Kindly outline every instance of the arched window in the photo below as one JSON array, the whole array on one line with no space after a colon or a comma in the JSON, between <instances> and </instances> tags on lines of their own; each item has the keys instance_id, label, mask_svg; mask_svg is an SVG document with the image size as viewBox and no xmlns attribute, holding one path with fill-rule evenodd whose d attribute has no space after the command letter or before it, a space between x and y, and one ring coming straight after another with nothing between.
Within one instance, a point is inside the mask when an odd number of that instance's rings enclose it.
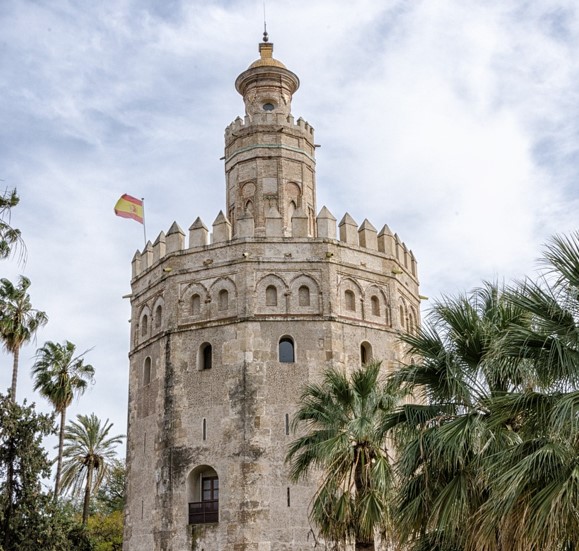
<instances>
[{"instance_id":1,"label":"arched window","mask_svg":"<svg viewBox=\"0 0 579 551\"><path fill-rule=\"evenodd\" d=\"M144 337L147 335L148 331L148 317L146 314L142 316L141 321L141 336Z\"/></svg>"},{"instance_id":2,"label":"arched window","mask_svg":"<svg viewBox=\"0 0 579 551\"><path fill-rule=\"evenodd\" d=\"M299 287L298 292L298 296L299 306L310 306L310 290L308 286L304 285L303 285Z\"/></svg>"},{"instance_id":3,"label":"arched window","mask_svg":"<svg viewBox=\"0 0 579 551\"><path fill-rule=\"evenodd\" d=\"M200 313L201 303L200 297L198 294L194 294L191 298L191 314L193 315L197 315Z\"/></svg>"},{"instance_id":4,"label":"arched window","mask_svg":"<svg viewBox=\"0 0 579 551\"><path fill-rule=\"evenodd\" d=\"M294 343L293 339L289 336L285 336L280 339L279 344L279 361L282 363L295 363Z\"/></svg>"},{"instance_id":5,"label":"arched window","mask_svg":"<svg viewBox=\"0 0 579 551\"><path fill-rule=\"evenodd\" d=\"M188 515L189 524L198 524L217 523L219 519L218 517L219 505L219 479L215 470L211 467L206 465L195 468L187 477Z\"/></svg>"},{"instance_id":6,"label":"arched window","mask_svg":"<svg viewBox=\"0 0 579 551\"><path fill-rule=\"evenodd\" d=\"M406 328L406 318L404 309L403 305L400 305L400 323L402 328Z\"/></svg>"},{"instance_id":7,"label":"arched window","mask_svg":"<svg viewBox=\"0 0 579 551\"><path fill-rule=\"evenodd\" d=\"M245 205L245 213L248 215L253 216L253 204L251 200L248 200Z\"/></svg>"},{"instance_id":8,"label":"arched window","mask_svg":"<svg viewBox=\"0 0 579 551\"><path fill-rule=\"evenodd\" d=\"M269 285L266 289L266 306L277 306L277 288L273 285Z\"/></svg>"},{"instance_id":9,"label":"arched window","mask_svg":"<svg viewBox=\"0 0 579 551\"><path fill-rule=\"evenodd\" d=\"M223 289L219 292L218 297L218 309L221 311L227 310L229 306L228 291L224 289Z\"/></svg>"},{"instance_id":10,"label":"arched window","mask_svg":"<svg viewBox=\"0 0 579 551\"><path fill-rule=\"evenodd\" d=\"M199 353L198 362L199 370L207 370L212 368L212 348L211 344L207 343L203 343L199 349Z\"/></svg>"},{"instance_id":11,"label":"arched window","mask_svg":"<svg viewBox=\"0 0 579 551\"><path fill-rule=\"evenodd\" d=\"M371 307L372 315L376 316L380 316L380 302L377 296L372 296L371 299Z\"/></svg>"},{"instance_id":12,"label":"arched window","mask_svg":"<svg viewBox=\"0 0 579 551\"><path fill-rule=\"evenodd\" d=\"M156 328L160 328L162 324L162 306L158 305L155 311L155 326Z\"/></svg>"},{"instance_id":13,"label":"arched window","mask_svg":"<svg viewBox=\"0 0 579 551\"><path fill-rule=\"evenodd\" d=\"M360 352L361 364L363 366L372 361L372 348L371 344L365 341L361 344L360 348Z\"/></svg>"},{"instance_id":14,"label":"arched window","mask_svg":"<svg viewBox=\"0 0 579 551\"><path fill-rule=\"evenodd\" d=\"M345 305L347 310L352 311L356 311L355 296L354 292L350 290L346 290L345 293Z\"/></svg>"},{"instance_id":15,"label":"arched window","mask_svg":"<svg viewBox=\"0 0 579 551\"><path fill-rule=\"evenodd\" d=\"M146 357L143 368L143 385L147 385L150 384L151 378L151 368L152 362L150 357Z\"/></svg>"}]
</instances>

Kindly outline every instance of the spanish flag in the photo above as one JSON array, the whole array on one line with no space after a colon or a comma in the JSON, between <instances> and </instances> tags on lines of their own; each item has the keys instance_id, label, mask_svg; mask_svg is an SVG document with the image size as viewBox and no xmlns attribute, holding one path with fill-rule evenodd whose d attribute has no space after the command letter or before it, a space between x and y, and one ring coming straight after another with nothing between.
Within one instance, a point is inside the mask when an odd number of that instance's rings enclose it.
<instances>
[{"instance_id":1,"label":"spanish flag","mask_svg":"<svg viewBox=\"0 0 579 551\"><path fill-rule=\"evenodd\" d=\"M123 194L114 207L114 211L117 216L133 219L142 224L144 223L144 216L143 201L127 194Z\"/></svg>"}]
</instances>

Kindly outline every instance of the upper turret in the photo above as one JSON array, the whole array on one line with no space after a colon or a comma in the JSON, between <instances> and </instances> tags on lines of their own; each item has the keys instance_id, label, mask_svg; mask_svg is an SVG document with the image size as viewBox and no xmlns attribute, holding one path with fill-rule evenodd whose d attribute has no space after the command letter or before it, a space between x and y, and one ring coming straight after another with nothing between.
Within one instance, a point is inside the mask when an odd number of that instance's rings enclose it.
<instances>
[{"instance_id":1,"label":"upper turret","mask_svg":"<svg viewBox=\"0 0 579 551\"><path fill-rule=\"evenodd\" d=\"M315 187L315 149L313 128L301 118L294 122L291 112L292 95L299 88L299 78L279 61L273 58L273 44L268 41L267 32L259 46L260 57L237 77L235 84L237 91L243 96L246 114L244 120L238 118L225 130L226 214L231 224L233 237L245 237L249 228L256 237L265 236L267 216L273 210L281 216L282 237L293 236L292 216L300 209L305 218L300 231L309 237L315 237L316 192Z\"/></svg>"},{"instance_id":2,"label":"upper turret","mask_svg":"<svg viewBox=\"0 0 579 551\"><path fill-rule=\"evenodd\" d=\"M260 58L251 64L248 69L239 75L235 83L237 91L243 96L246 114L250 116L265 112L288 115L291 113L291 101L293 93L299 88L299 80L297 76L286 68L284 64L273 58L273 43L268 42L268 34L264 32L263 42L259 44Z\"/></svg>"}]
</instances>

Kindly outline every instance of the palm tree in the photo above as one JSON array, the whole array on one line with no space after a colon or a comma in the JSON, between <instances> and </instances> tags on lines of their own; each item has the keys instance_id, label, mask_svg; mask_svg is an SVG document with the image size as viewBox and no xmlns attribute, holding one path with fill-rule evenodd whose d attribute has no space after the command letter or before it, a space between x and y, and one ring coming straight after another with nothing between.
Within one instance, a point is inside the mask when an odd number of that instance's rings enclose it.
<instances>
[{"instance_id":1,"label":"palm tree","mask_svg":"<svg viewBox=\"0 0 579 551\"><path fill-rule=\"evenodd\" d=\"M67 409L70 405L74 396L83 394L88 384L93 381L94 369L92 365L85 364L83 358L87 351L79 355L75 355L76 346L68 340L61 344L48 341L37 351L36 360L31 371L34 377L34 390L39 390L40 394L49 400L56 412L60 414L60 421L59 442L54 492L55 500L58 496L60 481L64 440L64 433Z\"/></svg>"},{"instance_id":2,"label":"palm tree","mask_svg":"<svg viewBox=\"0 0 579 551\"><path fill-rule=\"evenodd\" d=\"M512 304L497 284L487 284L467 295L444 298L435 304L424 327L416 333L402 336L410 357L416 359L395 372L391 381L416 396L423 396L422 402L403 405L387 419L385 429L394 429L398 451L397 471L400 487L397 503L397 516L401 539L412 550L430 549L440 551L463 550L478 545L472 531L467 529L488 495L484 466L488 458L518 442L521 438L511 429L513 418L491 425L489 417L493 410L493 400L507 392L527 386L532 377L527 364L516 356L506 357L500 353L500 344L507 328L528 326L528 315L525 310Z\"/></svg>"},{"instance_id":3,"label":"palm tree","mask_svg":"<svg viewBox=\"0 0 579 551\"><path fill-rule=\"evenodd\" d=\"M525 281L512 290L509 297L511 302L529 313L529 325L510 328L503 341L503 352L506 356L523 358L532 367L535 383L497 399L490 421L496 424L515 419L520 440L515 446L498 452L489 464L489 498L480 512L478 538L482 549L494 549L491 535L498 531L503 534L503 548L511 550L566 550L579 548L579 420L577 414L579 406L579 231L567 236L556 236L548 244L542 260L544 268L539 278Z\"/></svg>"},{"instance_id":4,"label":"palm tree","mask_svg":"<svg viewBox=\"0 0 579 551\"><path fill-rule=\"evenodd\" d=\"M356 549L373 550L376 531L386 539L391 538L391 499L393 488L391 460L383 427L383 417L395 404L397 396L390 394L380 378L380 363L372 363L353 372L350 377L335 368L325 371L321 383L306 385L292 424L294 431L301 429L306 431L291 443L286 459L290 466L290 478L296 482L311 473L316 474L321 470L321 482L313 500L309 516L322 537L336 545L355 541Z\"/></svg>"},{"instance_id":5,"label":"palm tree","mask_svg":"<svg viewBox=\"0 0 579 551\"><path fill-rule=\"evenodd\" d=\"M17 206L20 200L17 193L16 189L5 189L0 195L0 259L8 258L14 251L20 249L20 256L19 260L25 262L26 252L24 243L21 237L21 233L19 229L13 228L10 224L11 209Z\"/></svg>"},{"instance_id":6,"label":"palm tree","mask_svg":"<svg viewBox=\"0 0 579 551\"><path fill-rule=\"evenodd\" d=\"M91 494L98 490L116 456L114 447L122 442L124 435L108 436L113 424L107 419L103 425L94 413L90 415L77 415L78 422L72 421L67 425L64 436L65 444L63 452L62 491L70 490L74 496L78 496L84 491L82 523L86 524L88 516Z\"/></svg>"},{"instance_id":7,"label":"palm tree","mask_svg":"<svg viewBox=\"0 0 579 551\"><path fill-rule=\"evenodd\" d=\"M0 337L6 350L13 355L13 369L11 390L10 394L13 401L16 397L16 393L19 358L19 354L21 347L32 339L38 329L46 324L48 320L46 313L32 308L28 291L31 284L30 279L20 275L19 285L15 286L9 280L4 278L0 279Z\"/></svg>"}]
</instances>

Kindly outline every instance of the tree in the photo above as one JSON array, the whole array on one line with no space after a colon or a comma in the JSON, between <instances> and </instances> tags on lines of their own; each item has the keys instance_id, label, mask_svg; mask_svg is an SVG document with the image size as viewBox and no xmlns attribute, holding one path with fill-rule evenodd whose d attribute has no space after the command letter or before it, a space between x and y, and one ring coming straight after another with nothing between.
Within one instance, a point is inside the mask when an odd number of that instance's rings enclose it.
<instances>
[{"instance_id":1,"label":"tree","mask_svg":"<svg viewBox=\"0 0 579 551\"><path fill-rule=\"evenodd\" d=\"M0 193L0 259L8 258L15 250L20 249L21 253L20 257L23 261L25 254L24 244L22 240L20 230L13 228L10 224L11 209L19 204L19 198L16 189L11 190L7 189L2 193Z\"/></svg>"},{"instance_id":2,"label":"tree","mask_svg":"<svg viewBox=\"0 0 579 551\"><path fill-rule=\"evenodd\" d=\"M41 444L42 437L53 434L53 422L51 416L35 414L33 406L20 406L4 396L0 396L0 528L4 548L8 550L19 546L31 525L37 525L39 520L39 512L42 508L43 503L40 477L49 475L50 465Z\"/></svg>"},{"instance_id":3,"label":"tree","mask_svg":"<svg viewBox=\"0 0 579 551\"><path fill-rule=\"evenodd\" d=\"M123 540L123 512L116 510L107 514L103 513L98 513L89 517L87 527L89 533L94 546L94 551L121 551Z\"/></svg>"},{"instance_id":4,"label":"tree","mask_svg":"<svg viewBox=\"0 0 579 551\"><path fill-rule=\"evenodd\" d=\"M44 491L41 480L49 475L51 464L42 446L42 438L55 434L54 422L52 416L36 413L33 405L19 405L8 397L0 395L0 549L7 551L36 551L40 549L47 551L91 550L87 537L75 522L71 511L53 502L49 493Z\"/></svg>"},{"instance_id":5,"label":"tree","mask_svg":"<svg viewBox=\"0 0 579 551\"><path fill-rule=\"evenodd\" d=\"M37 330L46 324L48 320L46 313L32 308L28 289L31 284L30 279L20 275L19 285L15 286L6 278L0 279L0 337L6 350L13 355L13 371L10 395L12 399L16 400L16 393L19 358L19 353L22 346L33 338Z\"/></svg>"},{"instance_id":6,"label":"tree","mask_svg":"<svg viewBox=\"0 0 579 551\"><path fill-rule=\"evenodd\" d=\"M554 237L548 245L542 261L544 269L537 278L529 279L504 291L488 284L470 294L437 302L425 327L417 334L402 337L416 360L394 373L394 382L424 396L424 403L404 405L387 420L387 427L396 429L399 452L397 471L401 486L398 501L398 523L403 541L412 550L454 551L568 551L579 547L579 366L579 231L567 237Z\"/></svg>"},{"instance_id":7,"label":"tree","mask_svg":"<svg viewBox=\"0 0 579 551\"><path fill-rule=\"evenodd\" d=\"M502 340L508 328L528 326L529 320L526 310L513 304L498 285L487 283L466 296L446 297L435 303L428 317L428 323L416 333L401 336L413 361L397 369L392 378L393 383L422 398L421 402L402 405L387 421L386 429L395 429L398 452L397 471L400 487L397 503L397 518L401 539L413 550L453 551L478 547L474 532L468 529L488 495L488 480L485 469L487 459L519 442L519 436L511 428L516 419L505 419L500 423L491 423L490 418L496 398L532 384L533 378L527 363L517 356L507 357L501 351Z\"/></svg>"},{"instance_id":8,"label":"tree","mask_svg":"<svg viewBox=\"0 0 579 551\"><path fill-rule=\"evenodd\" d=\"M336 545L355 541L356 549L373 549L376 531L386 538L391 537L391 504L393 489L393 476L383 419L395 404L397 396L390 393L380 379L380 363L372 363L353 372L350 377L335 368L324 372L322 383L306 385L292 424L294 430L303 429L304 433L291 443L287 456L292 480L298 481L314 471L320 470L322 479L311 506L310 518L322 537Z\"/></svg>"},{"instance_id":9,"label":"tree","mask_svg":"<svg viewBox=\"0 0 579 551\"><path fill-rule=\"evenodd\" d=\"M111 464L107 476L96 495L96 510L101 513L107 514L115 512L123 512L126 499L126 475L127 469L124 461L116 458Z\"/></svg>"},{"instance_id":10,"label":"tree","mask_svg":"<svg viewBox=\"0 0 579 551\"><path fill-rule=\"evenodd\" d=\"M528 312L531 322L524 326L514 326L506 333L502 343L502 353L509 357L522 358L532 369L535 383L496 398L490 420L496 425L507 423L515 424L519 439L513 446L499 451L486 466L490 497L479 512L477 536L481 550L507 549L515 551L530 550L564 551L579 548L579 412L579 231L567 236L556 236L548 243L542 259L543 269L539 278L528 279L511 290L509 298L512 303ZM494 536L497 532L501 535L500 547L494 544Z\"/></svg>"},{"instance_id":11,"label":"tree","mask_svg":"<svg viewBox=\"0 0 579 551\"><path fill-rule=\"evenodd\" d=\"M97 491L105 478L115 457L115 446L122 442L124 435L108 436L113 424L107 419L103 426L95 414L88 415L77 415L78 422L71 421L67 426L64 434L65 445L63 450L62 491L70 490L75 497L84 492L82 524L86 524L88 516L91 494Z\"/></svg>"},{"instance_id":12,"label":"tree","mask_svg":"<svg viewBox=\"0 0 579 551\"><path fill-rule=\"evenodd\" d=\"M59 442L54 491L55 500L58 496L60 483L66 414L66 410L72 402L74 396L83 394L87 387L88 383L93 381L94 369L92 365L85 364L83 357L87 351L75 356L76 346L68 340L61 344L47 341L41 348L37 350L36 361L32 369L34 380L34 390L39 390L40 394L49 400L56 412L60 414Z\"/></svg>"}]
</instances>

